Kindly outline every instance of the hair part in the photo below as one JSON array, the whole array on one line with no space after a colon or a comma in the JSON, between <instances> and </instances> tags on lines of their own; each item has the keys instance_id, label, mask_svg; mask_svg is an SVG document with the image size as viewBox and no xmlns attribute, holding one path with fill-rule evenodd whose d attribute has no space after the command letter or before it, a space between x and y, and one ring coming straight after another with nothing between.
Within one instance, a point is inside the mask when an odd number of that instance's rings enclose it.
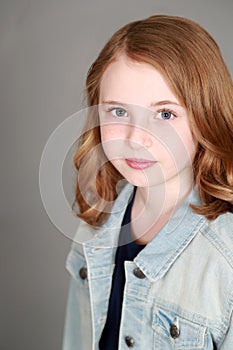
<instances>
[{"instance_id":1,"label":"hair part","mask_svg":"<svg viewBox=\"0 0 233 350\"><path fill-rule=\"evenodd\" d=\"M195 22L181 17L162 15L155 15L145 19L131 22L119 29L108 41L88 71L86 82L86 95L88 108L99 104L100 83L104 72L109 65L121 55L125 55L129 59L150 64L162 74L173 92L186 109L189 115L190 127L194 138L197 142L197 149L193 164L194 181L197 186L202 205L198 206L191 205L193 211L204 216L210 220L217 218L220 214L233 211L233 89L232 80L222 57L219 47L207 31ZM82 192L77 180L76 199L80 209L78 216L90 224L99 226L107 219L109 210L106 210L107 203L113 203L117 196L117 183L123 178L106 158L101 147L88 158L93 148L101 144L97 109L88 115L87 122L84 132L79 141L79 147L74 158L74 163L77 170L84 169L87 174L92 174L95 166L98 170L95 178L82 184ZM84 194L92 191L96 194L91 204L86 202ZM103 160L105 156L104 165L99 168L98 160Z\"/></svg>"}]
</instances>

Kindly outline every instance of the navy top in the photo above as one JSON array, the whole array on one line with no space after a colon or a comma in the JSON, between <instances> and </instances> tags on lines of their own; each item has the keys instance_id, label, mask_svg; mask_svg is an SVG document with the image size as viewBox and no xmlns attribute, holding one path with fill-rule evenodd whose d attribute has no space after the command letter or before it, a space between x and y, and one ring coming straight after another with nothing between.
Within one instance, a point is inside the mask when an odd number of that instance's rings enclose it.
<instances>
[{"instance_id":1,"label":"navy top","mask_svg":"<svg viewBox=\"0 0 233 350\"><path fill-rule=\"evenodd\" d=\"M137 255L145 246L137 244L131 240L131 233L129 224L131 220L131 211L136 191L136 187L135 186L133 195L130 200L125 213L122 223L122 225L119 237L119 242L115 258L115 267L113 275L111 292L110 296L107 316L106 323L101 336L99 343L99 350L118 350L118 345L119 332L121 317L121 311L122 305L125 280L124 261L132 261Z\"/></svg>"}]
</instances>

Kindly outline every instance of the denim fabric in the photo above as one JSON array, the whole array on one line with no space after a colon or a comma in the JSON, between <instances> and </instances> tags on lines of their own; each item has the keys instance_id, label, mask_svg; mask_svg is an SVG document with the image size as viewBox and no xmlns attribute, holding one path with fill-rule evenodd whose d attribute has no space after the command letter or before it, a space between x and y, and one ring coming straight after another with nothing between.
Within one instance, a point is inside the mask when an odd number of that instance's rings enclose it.
<instances>
[{"instance_id":1,"label":"denim fabric","mask_svg":"<svg viewBox=\"0 0 233 350\"><path fill-rule=\"evenodd\" d=\"M233 301L233 215L229 213L223 214L213 221L209 221L204 217L193 213L188 204L200 203L195 188L177 210L169 221L154 238L138 255L133 261L125 261L125 269L126 279L119 340L119 350L128 349L127 339L132 338L134 350L167 350L171 349L196 350L207 350L214 349L233 350L233 323L232 319ZM83 222L79 227L67 259L66 266L71 276L64 331L63 350L97 350L99 339L105 323L111 286L111 279L114 268L114 260L121 223L129 197L134 187L128 184L123 189L116 200L111 214L107 222L97 231ZM140 268L146 277L142 279L135 276L133 272L136 267ZM81 279L79 272L82 267L87 267L87 279ZM177 336L172 335L172 327L179 331Z\"/></svg>"}]
</instances>

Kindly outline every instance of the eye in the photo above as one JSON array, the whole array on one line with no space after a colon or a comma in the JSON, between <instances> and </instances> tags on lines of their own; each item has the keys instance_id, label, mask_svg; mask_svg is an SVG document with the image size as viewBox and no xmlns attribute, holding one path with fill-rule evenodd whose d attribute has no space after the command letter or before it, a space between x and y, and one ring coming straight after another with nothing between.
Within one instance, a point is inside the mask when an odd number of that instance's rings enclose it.
<instances>
[{"instance_id":1,"label":"eye","mask_svg":"<svg viewBox=\"0 0 233 350\"><path fill-rule=\"evenodd\" d=\"M112 112L111 114L115 117L127 117L127 111L122 108L119 108L113 107L109 109L108 108L108 112Z\"/></svg>"},{"instance_id":2,"label":"eye","mask_svg":"<svg viewBox=\"0 0 233 350\"><path fill-rule=\"evenodd\" d=\"M166 110L161 110L163 111L159 111L156 115L155 118L158 119L167 120L171 120L175 118L176 116L172 111Z\"/></svg>"}]
</instances>

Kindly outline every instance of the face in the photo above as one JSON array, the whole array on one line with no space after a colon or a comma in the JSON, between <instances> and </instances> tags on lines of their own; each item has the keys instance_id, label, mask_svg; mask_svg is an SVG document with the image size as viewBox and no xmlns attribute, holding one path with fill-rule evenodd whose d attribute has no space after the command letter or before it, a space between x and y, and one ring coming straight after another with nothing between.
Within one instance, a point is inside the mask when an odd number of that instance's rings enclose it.
<instances>
[{"instance_id":1,"label":"face","mask_svg":"<svg viewBox=\"0 0 233 350\"><path fill-rule=\"evenodd\" d=\"M141 187L158 185L162 183L172 181L186 171L191 169L196 147L189 128L187 112L173 93L161 74L152 66L146 63L136 62L122 56L115 61L111 63L105 71L100 82L99 115L101 139L104 152L115 168L133 185Z\"/></svg>"}]
</instances>

